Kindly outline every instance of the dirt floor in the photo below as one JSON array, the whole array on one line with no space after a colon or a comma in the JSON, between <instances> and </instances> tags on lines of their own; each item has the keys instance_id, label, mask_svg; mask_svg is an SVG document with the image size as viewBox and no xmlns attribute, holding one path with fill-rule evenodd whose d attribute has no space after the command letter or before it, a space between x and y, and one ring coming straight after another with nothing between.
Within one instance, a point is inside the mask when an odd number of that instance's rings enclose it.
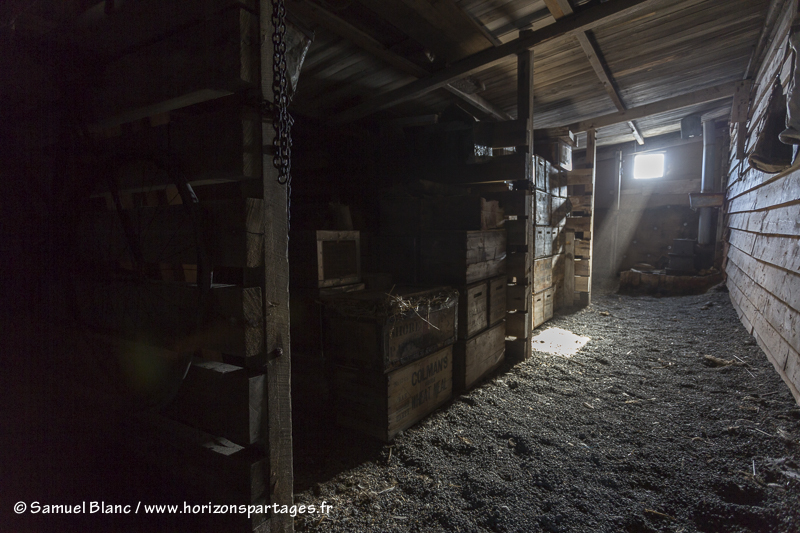
<instances>
[{"instance_id":1,"label":"dirt floor","mask_svg":"<svg viewBox=\"0 0 800 533\"><path fill-rule=\"evenodd\" d=\"M572 358L537 352L526 362L505 365L490 381L451 402L386 445L298 414L295 420L295 463L296 503L332 504L330 514L297 516L296 531L354 532L429 531L468 532L755 532L800 532L800 410L771 364L739 322L725 291L711 291L706 295L663 298L606 294L595 298L593 305L572 315L558 316L534 333L555 326L592 339ZM717 367L706 355L736 363Z\"/></svg>"}]
</instances>

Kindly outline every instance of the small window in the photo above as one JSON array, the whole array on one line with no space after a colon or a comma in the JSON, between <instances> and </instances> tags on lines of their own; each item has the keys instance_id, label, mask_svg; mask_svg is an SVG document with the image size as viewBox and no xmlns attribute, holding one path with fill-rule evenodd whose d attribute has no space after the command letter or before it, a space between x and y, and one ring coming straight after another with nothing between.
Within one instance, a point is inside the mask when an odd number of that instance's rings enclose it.
<instances>
[{"instance_id":1,"label":"small window","mask_svg":"<svg viewBox=\"0 0 800 533\"><path fill-rule=\"evenodd\" d=\"M664 173L664 153L659 153L657 154L642 154L634 156L634 179L650 179L663 177Z\"/></svg>"}]
</instances>

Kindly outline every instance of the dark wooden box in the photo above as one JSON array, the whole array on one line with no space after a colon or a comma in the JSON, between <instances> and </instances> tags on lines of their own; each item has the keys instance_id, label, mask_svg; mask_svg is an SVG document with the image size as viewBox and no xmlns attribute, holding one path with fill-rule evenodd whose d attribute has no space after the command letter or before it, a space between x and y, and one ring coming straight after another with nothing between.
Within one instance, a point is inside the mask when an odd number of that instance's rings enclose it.
<instances>
[{"instance_id":1,"label":"dark wooden box","mask_svg":"<svg viewBox=\"0 0 800 533\"><path fill-rule=\"evenodd\" d=\"M506 289L506 306L508 311L529 311L530 304L531 286L529 285L519 283L512 285L508 285Z\"/></svg>"},{"instance_id":2,"label":"dark wooden box","mask_svg":"<svg viewBox=\"0 0 800 533\"><path fill-rule=\"evenodd\" d=\"M548 257L543 259L539 259L534 262L534 277L533 290L535 294L549 288L552 284L552 257Z\"/></svg>"},{"instance_id":3,"label":"dark wooden box","mask_svg":"<svg viewBox=\"0 0 800 533\"><path fill-rule=\"evenodd\" d=\"M476 195L433 197L422 200L422 230L488 230L498 228L502 223L503 217L497 200L488 200Z\"/></svg>"},{"instance_id":4,"label":"dark wooden box","mask_svg":"<svg viewBox=\"0 0 800 533\"><path fill-rule=\"evenodd\" d=\"M551 195L548 193L540 191L536 191L535 194L535 217L534 215L535 224L540 225L549 225L551 218Z\"/></svg>"},{"instance_id":5,"label":"dark wooden box","mask_svg":"<svg viewBox=\"0 0 800 533\"><path fill-rule=\"evenodd\" d=\"M402 284L415 284L419 282L419 251L420 239L418 235L381 234L379 238L378 249L379 254L378 267L380 271L391 274L393 281Z\"/></svg>"},{"instance_id":6,"label":"dark wooden box","mask_svg":"<svg viewBox=\"0 0 800 533\"><path fill-rule=\"evenodd\" d=\"M293 286L314 287L329 287L357 283L361 281L360 235L358 231L301 231L292 233L290 237L290 255L292 282Z\"/></svg>"},{"instance_id":7,"label":"dark wooden box","mask_svg":"<svg viewBox=\"0 0 800 533\"><path fill-rule=\"evenodd\" d=\"M333 387L336 400L337 424L357 430L387 442L392 440L397 433L408 428L446 402L452 397L453 347L449 346L386 374L359 368L336 366L333 372Z\"/></svg>"},{"instance_id":8,"label":"dark wooden box","mask_svg":"<svg viewBox=\"0 0 800 533\"><path fill-rule=\"evenodd\" d=\"M488 281L488 325L492 326L504 319L507 311L507 276L499 276Z\"/></svg>"},{"instance_id":9,"label":"dark wooden box","mask_svg":"<svg viewBox=\"0 0 800 533\"><path fill-rule=\"evenodd\" d=\"M505 273L506 263L506 230L489 230L487 231L427 231L422 233L420 247L420 277L424 282L437 283L447 283L463 285Z\"/></svg>"},{"instance_id":10,"label":"dark wooden box","mask_svg":"<svg viewBox=\"0 0 800 533\"><path fill-rule=\"evenodd\" d=\"M344 294L325 301L324 348L325 358L339 365L345 365L386 372L396 369L455 342L458 329L458 291L447 286L433 289L396 289L391 296L382 291Z\"/></svg>"},{"instance_id":11,"label":"dark wooden box","mask_svg":"<svg viewBox=\"0 0 800 533\"><path fill-rule=\"evenodd\" d=\"M503 359L505 350L505 321L500 323L469 339L457 341L453 351L453 377L455 391L464 391L474 386L478 381L500 365Z\"/></svg>"},{"instance_id":12,"label":"dark wooden box","mask_svg":"<svg viewBox=\"0 0 800 533\"><path fill-rule=\"evenodd\" d=\"M361 291L365 290L365 283L358 283L338 287L320 288L293 288L290 292L290 326L292 353L293 359L296 354L302 354L303 357L322 358L323 343L322 338L322 328L324 300L344 293Z\"/></svg>"},{"instance_id":13,"label":"dark wooden box","mask_svg":"<svg viewBox=\"0 0 800 533\"><path fill-rule=\"evenodd\" d=\"M549 192L549 178L547 168L547 161L542 157L538 155L533 155L534 173L534 185L536 190L544 192Z\"/></svg>"},{"instance_id":14,"label":"dark wooden box","mask_svg":"<svg viewBox=\"0 0 800 533\"><path fill-rule=\"evenodd\" d=\"M506 314L506 335L513 337L527 339L532 328L531 321L531 315L525 311L518 311Z\"/></svg>"},{"instance_id":15,"label":"dark wooden box","mask_svg":"<svg viewBox=\"0 0 800 533\"><path fill-rule=\"evenodd\" d=\"M507 280L512 283L522 283L526 284L530 282L531 264L531 260L533 254L525 252L518 252L514 253L509 253L507 257Z\"/></svg>"},{"instance_id":16,"label":"dark wooden box","mask_svg":"<svg viewBox=\"0 0 800 533\"><path fill-rule=\"evenodd\" d=\"M421 228L422 216L422 199L411 196L387 196L380 199L379 205L380 209L380 230L382 234L403 235L414 235L418 234Z\"/></svg>"},{"instance_id":17,"label":"dark wooden box","mask_svg":"<svg viewBox=\"0 0 800 533\"><path fill-rule=\"evenodd\" d=\"M458 338L468 338L485 329L488 325L488 281L481 281L476 283L459 288L458 321Z\"/></svg>"}]
</instances>

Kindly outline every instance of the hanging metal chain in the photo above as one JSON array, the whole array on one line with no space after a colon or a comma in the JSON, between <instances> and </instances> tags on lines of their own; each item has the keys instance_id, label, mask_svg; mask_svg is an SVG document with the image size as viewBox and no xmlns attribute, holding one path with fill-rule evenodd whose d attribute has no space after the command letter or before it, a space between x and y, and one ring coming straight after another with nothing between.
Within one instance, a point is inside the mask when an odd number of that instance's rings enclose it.
<instances>
[{"instance_id":1,"label":"hanging metal chain","mask_svg":"<svg viewBox=\"0 0 800 533\"><path fill-rule=\"evenodd\" d=\"M273 93L273 126L275 130L275 136L273 140L273 165L278 171L278 182L282 184L289 184L291 179L291 128L293 121L288 112L289 99L288 86L285 36L286 32L286 24L285 20L286 12L284 0L272 0L273 50L273 81L272 85Z\"/></svg>"}]
</instances>

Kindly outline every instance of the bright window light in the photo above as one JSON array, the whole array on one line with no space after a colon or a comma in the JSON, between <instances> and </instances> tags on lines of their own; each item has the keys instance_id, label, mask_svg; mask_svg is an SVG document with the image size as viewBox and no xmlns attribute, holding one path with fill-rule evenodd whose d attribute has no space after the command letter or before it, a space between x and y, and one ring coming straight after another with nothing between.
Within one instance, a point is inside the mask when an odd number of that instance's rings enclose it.
<instances>
[{"instance_id":1,"label":"bright window light","mask_svg":"<svg viewBox=\"0 0 800 533\"><path fill-rule=\"evenodd\" d=\"M634 179L650 179L663 177L664 171L664 153L659 154L646 154L636 155L634 158Z\"/></svg>"}]
</instances>

